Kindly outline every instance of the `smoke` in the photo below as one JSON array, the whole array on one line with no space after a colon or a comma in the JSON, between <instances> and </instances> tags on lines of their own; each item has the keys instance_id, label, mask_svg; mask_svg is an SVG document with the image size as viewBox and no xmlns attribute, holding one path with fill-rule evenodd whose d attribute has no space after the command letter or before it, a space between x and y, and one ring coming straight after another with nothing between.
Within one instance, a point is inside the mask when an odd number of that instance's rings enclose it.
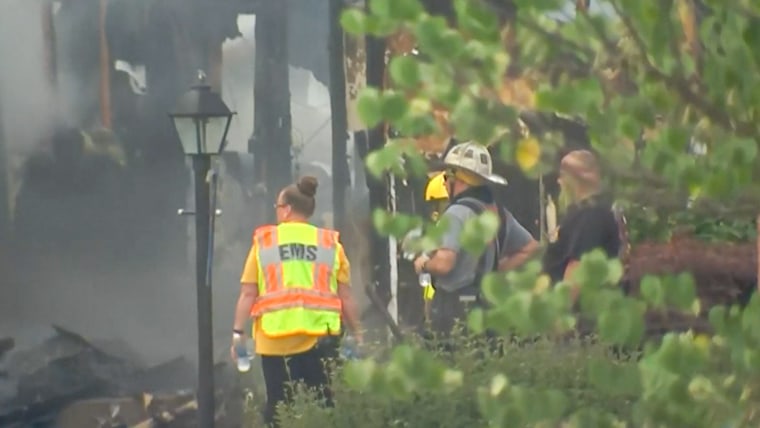
<instances>
[{"instance_id":1,"label":"smoke","mask_svg":"<svg viewBox=\"0 0 760 428\"><path fill-rule=\"evenodd\" d=\"M3 277L0 289L0 336L14 336L23 346L43 341L47 324L57 323L96 341L119 342L152 364L181 355L195 359L196 335L196 293L192 217L177 217L177 208L193 208L193 197L185 198L190 175L182 166L178 155L177 165L157 161L132 172L126 187L112 194L77 192L41 197L34 199L43 249L27 248L9 266L0 266ZM0 0L0 122L13 180L11 200L16 196L21 165L38 150L45 148L54 126L63 122L75 126L88 127L81 119L92 115L92 99L97 92L97 81L81 75L73 75L60 63L84 60L58 50L57 94L50 80L49 48L42 29L42 0ZM240 273L250 241L250 228L240 227L250 222L251 206L242 203L254 180L235 184L230 176L222 175L220 208L224 211L217 224L217 250L214 262L214 319L216 356L223 358L228 344ZM293 130L300 150L301 173L319 175L322 211L331 211L331 182L328 172L321 175L322 165L330 165L330 127L325 86L316 84L311 75L301 84L293 82ZM248 39L239 39L225 47L224 98L238 114L230 147L245 152L253 122L253 43ZM57 48L63 40L82 40L77 26L56 26ZM169 79L157 84L155 79L148 82L148 97L171 92ZM147 132L143 146L156 147L165 135L160 132ZM253 21L239 20L244 33L250 33ZM159 122L133 123L134 129L149 128ZM368 246L360 238L349 254ZM369 262L357 255L354 270ZM357 295L361 296L361 279L355 275ZM252 200L251 204L266 204L272 201ZM172 40L156 41L171 44ZM21 253L17 247L10 252Z\"/></svg>"},{"instance_id":2,"label":"smoke","mask_svg":"<svg viewBox=\"0 0 760 428\"><path fill-rule=\"evenodd\" d=\"M49 67L45 56L46 48L41 22L42 18L42 0L1 0L0 5L0 127L3 131L6 153L9 158L7 166L11 175L11 189L16 189L13 179L23 161L37 149L49 133L57 113L57 101L52 89L49 78Z\"/></svg>"},{"instance_id":3,"label":"smoke","mask_svg":"<svg viewBox=\"0 0 760 428\"><path fill-rule=\"evenodd\" d=\"M0 337L13 336L22 347L43 341L46 324L60 324L97 341L118 342L116 352L129 348L142 356L146 362L155 363L178 355L195 356L195 289L186 255L187 237L181 235L185 219L174 216L171 211L185 206L183 190L187 177L167 164L130 181L134 195L125 191L113 198L101 199L104 192L77 191L73 185L63 194L30 192L26 200L33 208L25 211L34 215L35 234L39 241L35 247L26 235L10 249L7 242L0 243L9 260L0 260L4 274L0 288ZM46 40L43 7L51 2L40 0L0 0L0 137L5 146L5 165L9 175L11 210L22 189L22 169L30 157L48 149L53 129L61 124L86 128L90 125L84 118L92 115L86 105L98 91L98 82L72 73L61 64L64 60L75 63L85 58L70 57L59 51L55 86L52 82L52 53L60 48L62 39L76 44L81 29L56 25L54 37ZM97 28L97 22L88 22L87 33ZM15 218L16 232L26 218ZM229 326L228 315L220 325ZM83 52L77 45L73 52ZM103 179L93 176L92 182Z\"/></svg>"}]
</instances>

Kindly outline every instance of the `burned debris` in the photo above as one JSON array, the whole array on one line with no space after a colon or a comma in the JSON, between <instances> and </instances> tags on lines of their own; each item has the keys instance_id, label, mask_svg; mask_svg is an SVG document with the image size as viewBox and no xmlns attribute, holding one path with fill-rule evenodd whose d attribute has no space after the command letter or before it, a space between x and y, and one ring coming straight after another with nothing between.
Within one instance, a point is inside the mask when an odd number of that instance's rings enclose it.
<instances>
[{"instance_id":1,"label":"burned debris","mask_svg":"<svg viewBox=\"0 0 760 428\"><path fill-rule=\"evenodd\" d=\"M197 405L195 398L195 365L182 357L154 366L147 366L101 349L78 334L55 325L52 336L37 346L26 349L15 348L13 338L0 339L0 427L20 427L103 428L126 427L144 428L159 427L189 427L195 424ZM234 398L241 394L229 394L232 376L223 363L216 366L217 374L217 416L220 426L237 426L242 412L232 412Z\"/></svg>"}]
</instances>

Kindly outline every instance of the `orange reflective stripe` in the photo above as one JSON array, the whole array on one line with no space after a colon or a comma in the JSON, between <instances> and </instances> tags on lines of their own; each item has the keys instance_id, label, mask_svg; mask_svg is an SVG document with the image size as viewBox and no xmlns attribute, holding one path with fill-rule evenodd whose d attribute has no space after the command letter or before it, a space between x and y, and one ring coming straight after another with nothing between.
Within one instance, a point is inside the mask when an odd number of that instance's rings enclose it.
<instances>
[{"instance_id":1,"label":"orange reflective stripe","mask_svg":"<svg viewBox=\"0 0 760 428\"><path fill-rule=\"evenodd\" d=\"M307 309L341 311L342 307L342 301L336 296L326 296L315 293L303 292L307 290L294 290L290 289L294 292L280 293L272 295L266 295L258 298L253 307L252 312L256 317L269 312L295 307L299 307Z\"/></svg>"},{"instance_id":2,"label":"orange reflective stripe","mask_svg":"<svg viewBox=\"0 0 760 428\"><path fill-rule=\"evenodd\" d=\"M330 291L330 281L332 270L330 266L322 263L315 264L315 271L313 289L327 293L331 292Z\"/></svg>"},{"instance_id":3,"label":"orange reflective stripe","mask_svg":"<svg viewBox=\"0 0 760 428\"><path fill-rule=\"evenodd\" d=\"M262 226L257 229L254 233L254 240L258 240L258 244L260 248L269 248L275 245L276 241L277 229L273 226Z\"/></svg>"},{"instance_id":4,"label":"orange reflective stripe","mask_svg":"<svg viewBox=\"0 0 760 428\"><path fill-rule=\"evenodd\" d=\"M269 298L278 298L284 296L294 296L292 295L301 296L301 295L308 296L313 296L321 298L330 298L339 299L337 295L330 292L326 292L316 291L309 288L305 286L295 286L292 288L283 289L276 292L272 294L268 294L263 297L264 299Z\"/></svg>"},{"instance_id":5,"label":"orange reflective stripe","mask_svg":"<svg viewBox=\"0 0 760 428\"><path fill-rule=\"evenodd\" d=\"M275 292L283 288L282 279L282 264L270 264L265 266L265 279L266 289L268 293Z\"/></svg>"},{"instance_id":6,"label":"orange reflective stripe","mask_svg":"<svg viewBox=\"0 0 760 428\"><path fill-rule=\"evenodd\" d=\"M333 231L325 229L318 229L320 233L319 242L320 246L327 248L333 248L335 244L334 234Z\"/></svg>"}]
</instances>

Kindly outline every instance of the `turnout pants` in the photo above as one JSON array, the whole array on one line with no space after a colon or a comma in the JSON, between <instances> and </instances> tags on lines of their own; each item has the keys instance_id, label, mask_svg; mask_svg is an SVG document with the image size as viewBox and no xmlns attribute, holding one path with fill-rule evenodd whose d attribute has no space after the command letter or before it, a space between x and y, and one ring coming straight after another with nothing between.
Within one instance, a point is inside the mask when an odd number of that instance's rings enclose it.
<instances>
[{"instance_id":1,"label":"turnout pants","mask_svg":"<svg viewBox=\"0 0 760 428\"><path fill-rule=\"evenodd\" d=\"M275 419L277 404L281 402L288 404L292 402L292 392L289 382L297 383L302 382L306 387L316 390L324 399L327 406L333 406L332 394L329 388L329 375L325 360L337 357L338 343L338 337L325 337L319 341L316 346L305 352L287 356L261 356L263 374L267 393L267 400L263 415L266 426L277 427L278 425Z\"/></svg>"}]
</instances>

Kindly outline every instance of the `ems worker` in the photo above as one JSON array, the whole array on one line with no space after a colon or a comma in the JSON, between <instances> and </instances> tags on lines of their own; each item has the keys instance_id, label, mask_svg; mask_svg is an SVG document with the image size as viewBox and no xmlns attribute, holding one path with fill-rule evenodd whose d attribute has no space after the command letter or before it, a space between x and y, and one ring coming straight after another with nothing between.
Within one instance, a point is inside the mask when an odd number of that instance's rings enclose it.
<instances>
[{"instance_id":1,"label":"ems worker","mask_svg":"<svg viewBox=\"0 0 760 428\"><path fill-rule=\"evenodd\" d=\"M425 255L419 256L414 263L416 272L427 272L431 274L435 291L431 306L431 327L434 332L445 335L449 333L457 320L464 320L470 305L481 303L479 288L482 277L488 272L510 270L524 263L538 249L538 244L524 227L519 224L507 210L496 205L492 191L487 187L487 182L506 185L506 179L492 173L492 159L486 147L476 143L466 142L454 146L444 157L446 190L451 199L440 219L447 222L447 229L442 238L441 246L429 257ZM499 214L501 226L496 238L489 243L481 257L477 258L463 249L460 240L465 223L486 210Z\"/></svg>"},{"instance_id":2,"label":"ems worker","mask_svg":"<svg viewBox=\"0 0 760 428\"><path fill-rule=\"evenodd\" d=\"M429 212L429 216L432 221L437 221L440 215L445 209L449 201L449 197L445 182L445 172L440 172L433 176L426 185L425 190L425 199ZM426 322L430 322L430 307L435 291L433 285L429 284L423 288L423 294L425 318Z\"/></svg>"},{"instance_id":3,"label":"ems worker","mask_svg":"<svg viewBox=\"0 0 760 428\"><path fill-rule=\"evenodd\" d=\"M264 411L265 423L274 425L277 402L290 400L286 393L286 382L301 381L323 393L328 405L332 405L331 394L327 388L328 376L322 360L337 356L337 338L342 332L342 319L346 321L357 341L361 344L362 338L356 306L350 290L350 265L336 231L318 228L306 222L315 211L315 197L318 184L316 178L307 176L284 188L279 194L275 205L277 224L260 227L254 231L252 247L246 261L241 280L241 290L236 309L233 330L233 344L245 337L244 327L249 317L254 319L253 334L255 341L255 351L261 358L268 399Z\"/></svg>"}]
</instances>

